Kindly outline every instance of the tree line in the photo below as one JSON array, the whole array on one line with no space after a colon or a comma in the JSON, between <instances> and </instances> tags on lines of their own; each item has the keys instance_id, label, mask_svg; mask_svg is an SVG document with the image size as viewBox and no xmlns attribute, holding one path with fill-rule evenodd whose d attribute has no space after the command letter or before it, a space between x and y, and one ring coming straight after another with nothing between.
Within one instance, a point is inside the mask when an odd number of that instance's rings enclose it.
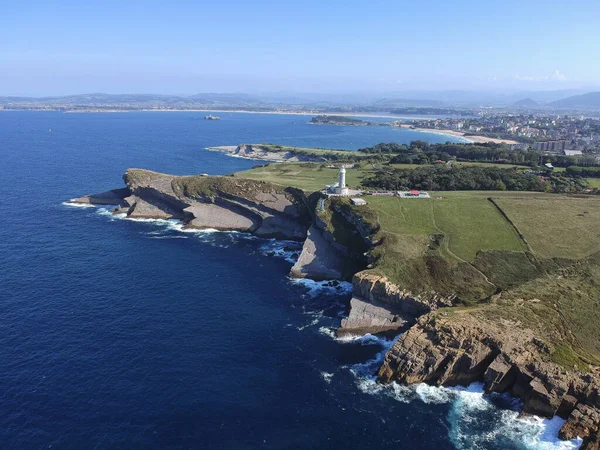
<instances>
[{"instance_id":1,"label":"tree line","mask_svg":"<svg viewBox=\"0 0 600 450\"><path fill-rule=\"evenodd\" d=\"M566 168L566 173L573 176L590 177L596 177L600 178L600 167L585 167L577 166L573 165Z\"/></svg>"},{"instance_id":2,"label":"tree line","mask_svg":"<svg viewBox=\"0 0 600 450\"><path fill-rule=\"evenodd\" d=\"M405 169L383 170L363 180L361 184L366 188L391 191L412 189L441 191L464 190L490 190L529 191L571 193L580 192L588 187L584 180L569 177L552 175L544 177L510 168L482 167L464 167L452 168L444 166L425 166L413 169Z\"/></svg>"},{"instance_id":3,"label":"tree line","mask_svg":"<svg viewBox=\"0 0 600 450\"><path fill-rule=\"evenodd\" d=\"M393 154L390 163L429 164L438 160L447 161L453 159L458 161L475 162L489 162L532 166L532 167L549 163L557 167L582 166L599 168L600 164L596 158L587 156L575 156L549 155L533 150L512 150L505 144L490 143L472 144L464 144L447 142L442 144L433 144L420 140L414 140L410 144L386 143L380 143L374 146L359 149L359 152L374 154Z\"/></svg>"}]
</instances>

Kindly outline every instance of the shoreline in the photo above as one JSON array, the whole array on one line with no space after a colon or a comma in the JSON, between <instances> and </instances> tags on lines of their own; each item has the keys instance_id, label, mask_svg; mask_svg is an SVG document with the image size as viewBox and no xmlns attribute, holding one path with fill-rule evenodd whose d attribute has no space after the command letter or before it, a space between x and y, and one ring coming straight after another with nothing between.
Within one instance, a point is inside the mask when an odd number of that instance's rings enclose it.
<instances>
[{"instance_id":1,"label":"shoreline","mask_svg":"<svg viewBox=\"0 0 600 450\"><path fill-rule=\"evenodd\" d=\"M379 368L375 379L385 385L397 382L415 385L420 382L430 384L469 385L473 382L484 384L486 392L509 392L523 401L522 412L558 421L561 417L559 438L566 440L592 415L587 398L595 399L593 391L585 395L579 391L566 395L565 383L583 389L585 385L576 373L571 379L553 378L553 365L531 368L527 365L530 357L513 348L538 349L535 339L526 334L516 347L503 347L505 327L473 316L463 316L462 321L443 312L436 316L436 311L450 304L436 294L435 304L425 302L412 313L401 314L390 306L388 310L380 305L405 305L422 302L419 297L413 297L385 277L360 270L354 273L352 288L353 297L347 320L351 319L354 326L346 327L348 331L364 329L358 322L366 320L376 333L383 321L401 318L410 326L377 361ZM240 185L240 178L231 185L226 178L214 178L225 182L217 185L224 191L217 194L221 199L244 192L242 200L226 206L213 200L207 202L199 200L198 193L178 195L172 187L177 176L137 169L128 169L124 177L126 187L70 200L76 203L104 204L119 198L125 205L117 211L137 220L159 219L180 219L180 212L191 213L193 218L189 223L195 227L244 232L267 238L303 241L301 252L289 275L301 279L310 279L316 282L342 278L346 252L337 253L326 238L326 231L304 221L306 212L296 212L290 219L295 225L285 224L278 230L266 228L261 232L250 223L240 223L240 219L231 216L241 214L239 208L249 208L248 211L277 211L283 215L288 206L305 202L308 194L303 193L301 198L293 200L281 193L275 194L269 184L252 184ZM164 203L170 196L182 203L179 212L171 209L174 202ZM348 225L362 220L360 214L349 218L344 216ZM351 306L354 300L371 306L367 309ZM468 367L460 367L464 355L470 358ZM460 341L463 352L454 349L452 342ZM442 372L430 371L432 360ZM269 199L259 199L257 193L268 193ZM373 229L369 227L363 234L371 237ZM418 355L411 353L410 349L419 347ZM275 205L269 197L280 196ZM393 360L409 363L395 366ZM319 263L318 269L311 265L316 259ZM585 438L595 439L595 431ZM234 146L224 146L220 149L232 149ZM455 362L460 371L454 372ZM483 322L485 333L479 328ZM339 330L345 327L343 319ZM248 189L256 189L252 195Z\"/></svg>"},{"instance_id":2,"label":"shoreline","mask_svg":"<svg viewBox=\"0 0 600 450\"><path fill-rule=\"evenodd\" d=\"M490 142L497 143L516 144L520 144L517 141L509 139L504 139L492 138L484 136L478 135L472 135L466 136L464 132L455 131L455 130L438 129L420 128L418 127L412 128L409 126L402 126L399 128L404 128L420 132L426 132L436 134L446 135L463 138L471 143L485 143Z\"/></svg>"},{"instance_id":3,"label":"shoreline","mask_svg":"<svg viewBox=\"0 0 600 450\"><path fill-rule=\"evenodd\" d=\"M254 111L239 109L232 110L226 109L211 110L201 109L155 109L107 110L70 110L62 111L58 109L16 109L12 110L0 109L0 111L49 111L62 112L65 114L88 114L146 112L167 112L228 113L257 114L311 116L319 115L332 116L378 118L400 119L407 120L435 120L441 118L437 116L424 117L420 116L401 115L397 115L382 113L362 113L350 112L346 113L326 112L312 111L314 112L300 111ZM484 143L491 142L496 143L515 144L519 144L517 140L493 138L479 135L472 135L466 136L465 133L453 130L441 129L423 128L417 127L413 128L408 124L397 126L389 126L393 128L408 129L414 131L456 137L463 139L468 143Z\"/></svg>"},{"instance_id":4,"label":"shoreline","mask_svg":"<svg viewBox=\"0 0 600 450\"><path fill-rule=\"evenodd\" d=\"M4 109L0 108L0 112L20 111L18 112L29 111L61 112L66 114L109 113L151 112L178 112L227 113L262 114L313 116L318 115L334 116L359 117L385 118L413 120L417 119L422 120L435 120L442 117L436 116L402 115L397 115L386 113L370 113L350 112L346 113L334 112L310 111L255 111L240 109L130 109L116 110L112 109L80 110L46 109L45 108L33 109Z\"/></svg>"}]
</instances>

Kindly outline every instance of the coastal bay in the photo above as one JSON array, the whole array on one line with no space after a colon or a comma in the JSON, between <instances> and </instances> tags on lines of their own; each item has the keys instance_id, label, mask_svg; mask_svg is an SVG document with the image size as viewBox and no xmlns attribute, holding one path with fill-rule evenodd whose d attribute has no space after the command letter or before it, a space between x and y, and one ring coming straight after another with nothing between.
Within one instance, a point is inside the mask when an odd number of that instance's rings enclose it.
<instances>
[{"instance_id":1,"label":"coastal bay","mask_svg":"<svg viewBox=\"0 0 600 450\"><path fill-rule=\"evenodd\" d=\"M515 405L501 397L486 400L477 386L454 390L417 385L410 388L377 386L373 377L392 341L383 338L333 339L328 330L337 326L350 300L348 284L289 280L287 276L302 249L292 242L256 237L246 233L181 228L176 218L130 217L111 214L110 207L74 208L60 204L74 197L123 187L121 177L130 166L181 176L202 173L217 175L250 169L257 162L202 150L230 139L234 142L274 141L282 145L355 149L383 141L415 139L416 133L397 130L312 127L289 116L241 115L214 124L194 119L194 113L167 114L87 115L5 112L0 130L7 145L1 149L7 172L0 182L17 187L10 203L3 203L3 272L6 282L0 288L7 312L1 318L5 333L2 348L6 379L3 425L2 441L9 446L118 446L134 441L147 448L193 446L199 442L218 448L328 446L395 448L474 448L574 448L578 444L558 442L556 422L519 419ZM36 221L14 209L28 199L35 198ZM494 428L502 431L500 440L488 434ZM23 409L36 421L22 421ZM18 392L29 392L25 403Z\"/></svg>"}]
</instances>

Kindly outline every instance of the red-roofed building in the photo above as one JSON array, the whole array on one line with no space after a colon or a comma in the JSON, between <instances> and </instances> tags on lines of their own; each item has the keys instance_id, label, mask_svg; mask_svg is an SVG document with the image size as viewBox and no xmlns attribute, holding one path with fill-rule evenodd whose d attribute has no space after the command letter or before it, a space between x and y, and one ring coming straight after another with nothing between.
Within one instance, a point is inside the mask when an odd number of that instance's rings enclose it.
<instances>
[{"instance_id":1,"label":"red-roofed building","mask_svg":"<svg viewBox=\"0 0 600 450\"><path fill-rule=\"evenodd\" d=\"M430 196L427 192L423 191L415 190L412 190L408 191L402 191L398 192L399 197L402 198L430 198Z\"/></svg>"}]
</instances>

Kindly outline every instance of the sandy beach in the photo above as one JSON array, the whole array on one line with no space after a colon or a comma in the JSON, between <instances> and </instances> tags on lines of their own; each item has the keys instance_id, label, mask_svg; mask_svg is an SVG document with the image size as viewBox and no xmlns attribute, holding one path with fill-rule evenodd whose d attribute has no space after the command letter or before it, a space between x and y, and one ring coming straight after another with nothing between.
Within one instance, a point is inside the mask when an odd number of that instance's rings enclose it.
<instances>
[{"instance_id":1,"label":"sandy beach","mask_svg":"<svg viewBox=\"0 0 600 450\"><path fill-rule=\"evenodd\" d=\"M413 128L409 125L402 125L401 128L411 129L415 131L423 132L440 134L453 136L460 137L473 143L484 143L488 142L499 143L514 144L518 144L518 142L514 140L506 139L500 139L477 135L473 135L465 136L465 133L453 130L438 129L422 128Z\"/></svg>"}]
</instances>

